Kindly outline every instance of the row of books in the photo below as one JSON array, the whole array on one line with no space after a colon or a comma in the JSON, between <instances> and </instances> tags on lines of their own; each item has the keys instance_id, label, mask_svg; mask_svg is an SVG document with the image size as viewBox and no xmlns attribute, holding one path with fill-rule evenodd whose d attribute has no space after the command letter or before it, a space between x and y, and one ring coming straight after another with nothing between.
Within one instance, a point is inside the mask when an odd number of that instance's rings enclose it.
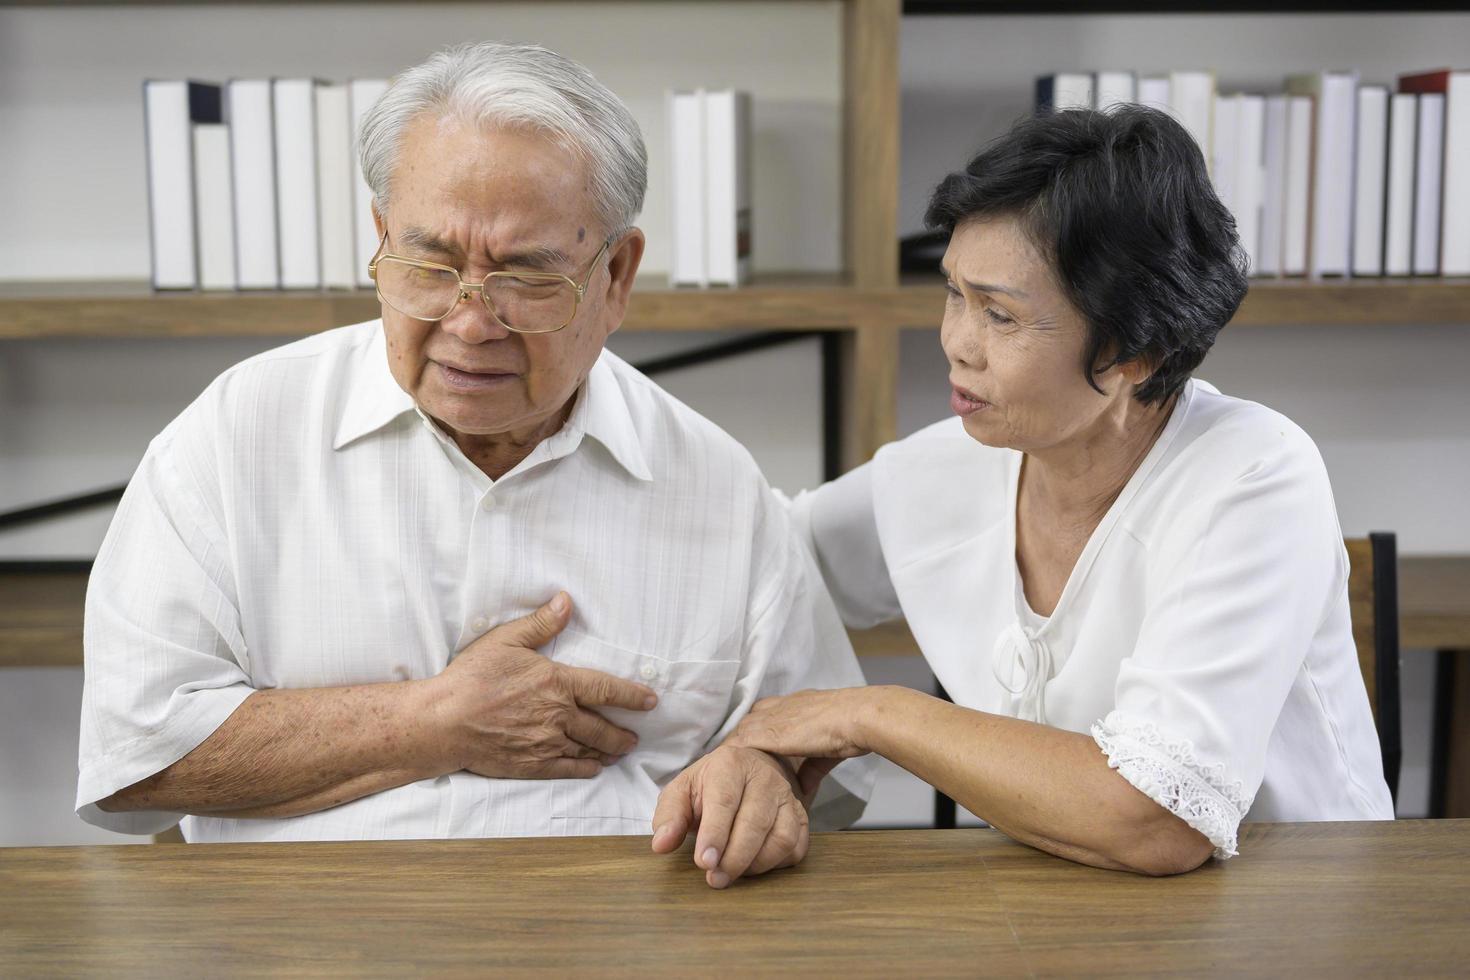
<instances>
[{"instance_id":1,"label":"row of books","mask_svg":"<svg viewBox=\"0 0 1470 980\"><path fill-rule=\"evenodd\" d=\"M355 150L358 126L367 110L387 90L385 79L359 79L337 84L311 79L234 79L223 85L184 80L148 80L144 91L153 286L158 289L306 289L371 287L366 268L378 244L370 209L371 193L362 177Z\"/></svg>"},{"instance_id":2,"label":"row of books","mask_svg":"<svg viewBox=\"0 0 1470 980\"><path fill-rule=\"evenodd\" d=\"M1399 76L1395 86L1361 83L1357 71L1328 71L1287 76L1282 94L1219 93L1212 72L1183 71L1163 76L1138 76L1129 72L1059 73L1036 80L1037 111L1138 103L1168 110L1199 142L1220 199L1231 209L1254 275L1297 276L1470 275L1470 71L1441 70Z\"/></svg>"},{"instance_id":3,"label":"row of books","mask_svg":"<svg viewBox=\"0 0 1470 980\"><path fill-rule=\"evenodd\" d=\"M752 246L750 177L751 129L751 98L747 92L700 90L669 92L668 109L671 187L670 210L670 280L672 285L711 286L741 286L749 279Z\"/></svg>"}]
</instances>

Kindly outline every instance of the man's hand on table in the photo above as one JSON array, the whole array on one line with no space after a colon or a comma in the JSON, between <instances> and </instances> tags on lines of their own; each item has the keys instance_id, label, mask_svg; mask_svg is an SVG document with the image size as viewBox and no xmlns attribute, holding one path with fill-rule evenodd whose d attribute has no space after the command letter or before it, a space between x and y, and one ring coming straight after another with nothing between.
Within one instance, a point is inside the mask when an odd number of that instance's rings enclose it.
<instances>
[{"instance_id":1,"label":"man's hand on table","mask_svg":"<svg viewBox=\"0 0 1470 980\"><path fill-rule=\"evenodd\" d=\"M647 687L602 672L559 664L536 652L560 633L570 618L571 602L563 592L528 616L500 625L463 649L437 677L425 682L434 714L445 737L445 749L456 767L489 777L516 778L591 778L637 745L636 735L607 721L592 708L606 705L646 712L658 702L655 693Z\"/></svg>"},{"instance_id":2,"label":"man's hand on table","mask_svg":"<svg viewBox=\"0 0 1470 980\"><path fill-rule=\"evenodd\" d=\"M724 888L742 875L751 876L797 864L805 857L809 843L808 813L791 766L784 760L762 751L728 745L719 747L684 770L661 793L653 818L653 851L666 854L679 847L691 829L698 826L693 862L705 871L706 882L713 888Z\"/></svg>"}]
</instances>

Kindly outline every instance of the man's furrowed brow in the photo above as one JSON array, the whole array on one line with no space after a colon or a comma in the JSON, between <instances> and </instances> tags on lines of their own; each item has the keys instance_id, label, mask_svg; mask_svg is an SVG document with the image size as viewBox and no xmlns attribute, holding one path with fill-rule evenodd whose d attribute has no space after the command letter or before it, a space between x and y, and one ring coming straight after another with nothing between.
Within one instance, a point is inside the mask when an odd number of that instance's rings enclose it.
<instances>
[{"instance_id":1,"label":"man's furrowed brow","mask_svg":"<svg viewBox=\"0 0 1470 980\"><path fill-rule=\"evenodd\" d=\"M570 263L570 259L564 251L549 244L533 244L522 247L516 247L498 256L492 256L494 264L504 267L562 272ZM459 245L441 238L425 229L408 226L397 236L399 245L404 248L424 253L457 257L463 254Z\"/></svg>"},{"instance_id":2,"label":"man's furrowed brow","mask_svg":"<svg viewBox=\"0 0 1470 980\"><path fill-rule=\"evenodd\" d=\"M456 244L440 238L433 233L417 227L410 226L403 229L397 236L400 246L408 249L444 255L458 255L460 250Z\"/></svg>"},{"instance_id":3,"label":"man's furrowed brow","mask_svg":"<svg viewBox=\"0 0 1470 980\"><path fill-rule=\"evenodd\" d=\"M570 259L564 251L553 246L544 243L522 248L518 248L497 258L498 263L507 267L562 272L570 265Z\"/></svg>"}]
</instances>

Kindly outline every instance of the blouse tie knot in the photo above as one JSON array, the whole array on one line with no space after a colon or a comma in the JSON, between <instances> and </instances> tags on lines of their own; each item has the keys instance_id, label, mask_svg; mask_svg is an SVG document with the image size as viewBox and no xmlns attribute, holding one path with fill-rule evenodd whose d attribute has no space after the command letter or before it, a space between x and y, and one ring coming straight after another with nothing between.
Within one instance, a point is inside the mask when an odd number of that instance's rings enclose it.
<instances>
[{"instance_id":1,"label":"blouse tie knot","mask_svg":"<svg viewBox=\"0 0 1470 980\"><path fill-rule=\"evenodd\" d=\"M1044 692L1053 670L1053 659L1048 644L1030 633L1018 623L1012 623L997 636L992 655L992 671L999 685L1014 698L1013 709L1017 718L1045 724Z\"/></svg>"}]
</instances>

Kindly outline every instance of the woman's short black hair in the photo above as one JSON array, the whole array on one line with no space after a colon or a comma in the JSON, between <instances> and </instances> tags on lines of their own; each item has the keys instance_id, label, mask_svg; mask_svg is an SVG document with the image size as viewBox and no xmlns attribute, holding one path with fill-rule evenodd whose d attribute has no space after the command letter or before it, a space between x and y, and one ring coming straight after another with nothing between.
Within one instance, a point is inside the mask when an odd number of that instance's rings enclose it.
<instances>
[{"instance_id":1,"label":"woman's short black hair","mask_svg":"<svg viewBox=\"0 0 1470 980\"><path fill-rule=\"evenodd\" d=\"M1115 365L1141 358L1154 369L1135 394L1145 404L1161 402L1179 391L1237 309L1247 290L1246 263L1232 215L1216 196L1198 145L1180 123L1161 111L1128 104L1104 111L1070 110L1027 117L973 158L964 170L945 177L933 193L924 218L930 228L950 234L965 220L1009 216L1017 218L1032 242L1050 262L1069 299L1090 326L1083 372L1095 389L1095 375Z\"/></svg>"}]
</instances>

